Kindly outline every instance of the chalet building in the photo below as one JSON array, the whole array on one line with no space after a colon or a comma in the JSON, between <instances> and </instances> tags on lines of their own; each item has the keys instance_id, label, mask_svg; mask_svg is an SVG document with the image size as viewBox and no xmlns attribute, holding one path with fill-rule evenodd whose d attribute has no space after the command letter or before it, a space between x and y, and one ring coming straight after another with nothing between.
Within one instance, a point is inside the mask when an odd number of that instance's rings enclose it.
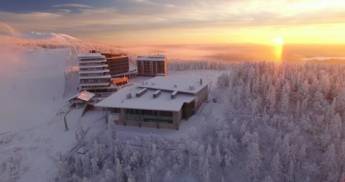
<instances>
[{"instance_id":1,"label":"chalet building","mask_svg":"<svg viewBox=\"0 0 345 182\"><path fill-rule=\"evenodd\" d=\"M166 57L163 55L154 55L150 56L138 56L137 59L137 67L138 75L141 76L163 76L167 74Z\"/></svg>"},{"instance_id":2,"label":"chalet building","mask_svg":"<svg viewBox=\"0 0 345 182\"><path fill-rule=\"evenodd\" d=\"M79 82L80 80L79 89L81 91L103 92L107 92L110 91L114 89L111 84L111 77L109 69L107 64L106 63L106 57L98 53L89 53L87 54L83 54L78 56L79 62Z\"/></svg>"},{"instance_id":3,"label":"chalet building","mask_svg":"<svg viewBox=\"0 0 345 182\"><path fill-rule=\"evenodd\" d=\"M178 129L182 119L187 119L195 113L204 101L206 101L208 97L208 84L199 78L195 78L179 76L156 77L146 81L141 84L126 87L111 95L95 105L96 107L100 107L108 111L108 121L112 121L117 124L144 127L171 128Z\"/></svg>"},{"instance_id":4,"label":"chalet building","mask_svg":"<svg viewBox=\"0 0 345 182\"><path fill-rule=\"evenodd\" d=\"M129 60L128 56L120 54L106 53L102 53L102 55L106 57L106 62L108 65L109 72L112 77L120 77L128 73L130 68L129 67Z\"/></svg>"}]
</instances>

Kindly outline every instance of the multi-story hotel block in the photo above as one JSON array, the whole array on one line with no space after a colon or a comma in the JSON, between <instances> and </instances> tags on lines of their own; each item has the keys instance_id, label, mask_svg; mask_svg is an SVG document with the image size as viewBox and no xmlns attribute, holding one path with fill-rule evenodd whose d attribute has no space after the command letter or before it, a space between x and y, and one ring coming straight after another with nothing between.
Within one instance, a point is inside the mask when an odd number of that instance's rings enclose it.
<instances>
[{"instance_id":1,"label":"multi-story hotel block","mask_svg":"<svg viewBox=\"0 0 345 182\"><path fill-rule=\"evenodd\" d=\"M128 73L129 71L129 60L128 56L119 54L107 53L102 53L102 55L106 57L106 62L108 65L109 72L112 77L117 77L122 76Z\"/></svg>"},{"instance_id":2,"label":"multi-story hotel block","mask_svg":"<svg viewBox=\"0 0 345 182\"><path fill-rule=\"evenodd\" d=\"M137 67L138 75L141 76L163 76L167 74L166 57L163 55L154 55L150 56L138 56L137 59Z\"/></svg>"},{"instance_id":3,"label":"multi-story hotel block","mask_svg":"<svg viewBox=\"0 0 345 182\"><path fill-rule=\"evenodd\" d=\"M85 91L83 90L94 92L108 92L111 88L111 79L110 70L108 69L108 65L106 62L106 57L98 53L89 53L87 54L83 54L78 56L79 62L79 81L80 79L79 90L81 91Z\"/></svg>"}]
</instances>

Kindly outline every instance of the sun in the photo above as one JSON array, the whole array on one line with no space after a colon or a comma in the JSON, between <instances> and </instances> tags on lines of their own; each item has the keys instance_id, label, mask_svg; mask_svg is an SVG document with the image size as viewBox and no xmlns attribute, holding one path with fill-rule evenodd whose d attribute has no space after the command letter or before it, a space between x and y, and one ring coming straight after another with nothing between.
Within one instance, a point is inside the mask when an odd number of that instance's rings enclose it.
<instances>
[{"instance_id":1,"label":"sun","mask_svg":"<svg viewBox=\"0 0 345 182\"><path fill-rule=\"evenodd\" d=\"M283 37L277 37L273 39L274 48L274 52L275 58L274 57L275 62L280 63L282 62L283 54L284 46L285 42Z\"/></svg>"},{"instance_id":2,"label":"sun","mask_svg":"<svg viewBox=\"0 0 345 182\"><path fill-rule=\"evenodd\" d=\"M273 39L273 43L277 46L283 46L285 43L285 41L283 37L277 37Z\"/></svg>"}]
</instances>

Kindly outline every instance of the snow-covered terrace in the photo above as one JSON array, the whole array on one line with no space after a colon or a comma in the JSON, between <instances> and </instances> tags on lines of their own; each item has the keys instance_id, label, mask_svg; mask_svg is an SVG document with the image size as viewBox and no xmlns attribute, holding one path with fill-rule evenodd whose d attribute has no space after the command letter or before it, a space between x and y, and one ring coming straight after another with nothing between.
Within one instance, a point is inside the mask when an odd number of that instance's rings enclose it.
<instances>
[{"instance_id":1,"label":"snow-covered terrace","mask_svg":"<svg viewBox=\"0 0 345 182\"><path fill-rule=\"evenodd\" d=\"M80 76L80 80L95 79L110 79L111 77L111 75L96 75L94 76Z\"/></svg>"},{"instance_id":2,"label":"snow-covered terrace","mask_svg":"<svg viewBox=\"0 0 345 182\"><path fill-rule=\"evenodd\" d=\"M94 83L80 83L81 88L82 87L93 86L109 86L109 82L107 81L108 82Z\"/></svg>"},{"instance_id":3,"label":"snow-covered terrace","mask_svg":"<svg viewBox=\"0 0 345 182\"><path fill-rule=\"evenodd\" d=\"M94 60L90 59L91 60L86 61L83 59L78 61L80 62L78 63L83 64L87 64L102 63L106 63L106 60L104 59L98 59Z\"/></svg>"},{"instance_id":4,"label":"snow-covered terrace","mask_svg":"<svg viewBox=\"0 0 345 182\"><path fill-rule=\"evenodd\" d=\"M80 69L79 74L87 74L102 73L107 73L111 70L107 69L103 69L101 70L81 70Z\"/></svg>"},{"instance_id":5,"label":"snow-covered terrace","mask_svg":"<svg viewBox=\"0 0 345 182\"><path fill-rule=\"evenodd\" d=\"M109 66L107 64L104 64L100 65L79 65L79 68L85 69L92 68L106 68Z\"/></svg>"}]
</instances>

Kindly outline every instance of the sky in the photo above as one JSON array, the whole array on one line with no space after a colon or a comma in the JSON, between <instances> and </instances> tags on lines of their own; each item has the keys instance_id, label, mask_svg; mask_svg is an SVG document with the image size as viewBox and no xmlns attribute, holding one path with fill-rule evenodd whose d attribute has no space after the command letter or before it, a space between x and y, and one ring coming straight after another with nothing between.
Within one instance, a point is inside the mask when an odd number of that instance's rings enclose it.
<instances>
[{"instance_id":1,"label":"sky","mask_svg":"<svg viewBox=\"0 0 345 182\"><path fill-rule=\"evenodd\" d=\"M0 34L13 34L17 32L47 32L64 33L82 39L126 45L169 44L232 44L236 43L267 44L274 44L275 40L283 38L285 44L343 44L345 40L345 0L214 0L129 0L0 0Z\"/></svg>"}]
</instances>

